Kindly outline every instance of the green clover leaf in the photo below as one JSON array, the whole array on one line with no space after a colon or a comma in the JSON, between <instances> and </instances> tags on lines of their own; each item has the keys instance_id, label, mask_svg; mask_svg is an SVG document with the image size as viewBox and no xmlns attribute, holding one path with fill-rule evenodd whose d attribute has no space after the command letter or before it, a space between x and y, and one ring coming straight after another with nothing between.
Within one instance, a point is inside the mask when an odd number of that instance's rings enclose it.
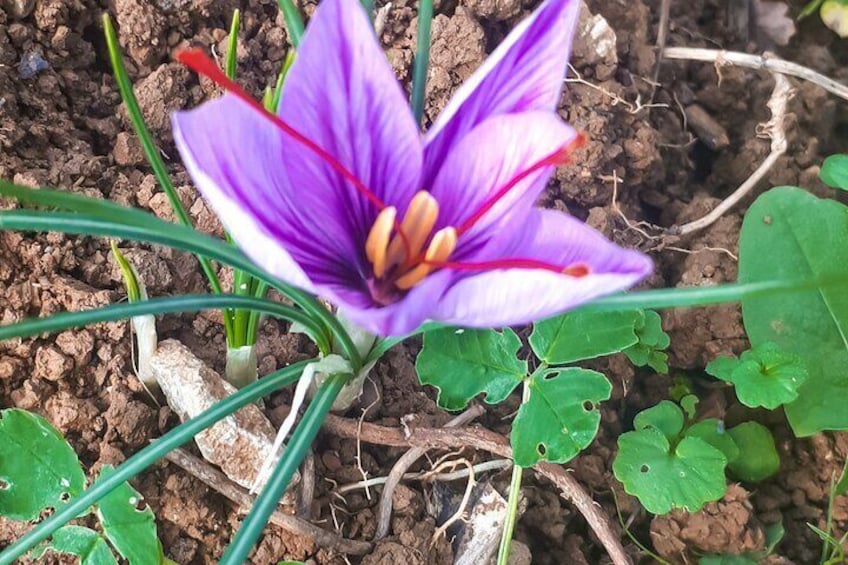
<instances>
[{"instance_id":1,"label":"green clover leaf","mask_svg":"<svg viewBox=\"0 0 848 565\"><path fill-rule=\"evenodd\" d=\"M98 503L97 510L99 518L106 536L122 557L134 565L159 565L163 559L163 550L158 538L154 513L148 506L142 505L143 497L125 481L105 497ZM100 475L102 479L115 471L111 466L104 466Z\"/></svg>"},{"instance_id":2,"label":"green clover leaf","mask_svg":"<svg viewBox=\"0 0 848 565\"><path fill-rule=\"evenodd\" d=\"M0 514L14 520L36 520L45 508L55 508L62 505L69 498L80 494L84 488L85 478L77 456L59 432L40 416L18 409L8 409L0 412Z\"/></svg>"},{"instance_id":3,"label":"green clover leaf","mask_svg":"<svg viewBox=\"0 0 848 565\"><path fill-rule=\"evenodd\" d=\"M655 514L666 514L677 507L692 512L698 511L705 503L721 499L727 490L724 472L727 462L724 453L697 437L685 437L675 445L671 444L663 432L653 427L647 427L640 430L626 433L620 436L618 442L619 451L613 464L613 471L617 479L623 483L626 492L637 497L648 511Z\"/></svg>"},{"instance_id":4,"label":"green clover leaf","mask_svg":"<svg viewBox=\"0 0 848 565\"><path fill-rule=\"evenodd\" d=\"M730 462L728 468L733 475L746 482L758 482L766 479L777 473L780 467L780 458L776 448L772 434L767 428L756 422L750 421L738 425L728 430L729 435L733 438L741 453L746 455Z\"/></svg>"},{"instance_id":5,"label":"green clover leaf","mask_svg":"<svg viewBox=\"0 0 848 565\"><path fill-rule=\"evenodd\" d=\"M538 358L550 364L565 364L612 354L623 350L637 343L636 326L644 324L644 315L641 310L613 312L571 312L536 323L529 339L531 347Z\"/></svg>"},{"instance_id":6,"label":"green clover leaf","mask_svg":"<svg viewBox=\"0 0 848 565\"><path fill-rule=\"evenodd\" d=\"M485 402L492 404L502 402L527 376L527 363L515 358L522 342L512 330L506 329L501 333L491 330L467 330L447 328L426 333L423 339L423 347L417 358L416 367L420 382L438 388L438 405L448 410L461 410L478 394L486 393Z\"/></svg>"},{"instance_id":7,"label":"green clover leaf","mask_svg":"<svg viewBox=\"0 0 848 565\"><path fill-rule=\"evenodd\" d=\"M609 398L612 387L604 375L591 370L576 368L536 372L528 382L529 396L519 410L514 422L511 437L515 463L523 467L529 467L541 460L562 463L570 460L591 443L597 432L600 421L600 414L597 409L598 403Z\"/></svg>"},{"instance_id":8,"label":"green clover leaf","mask_svg":"<svg viewBox=\"0 0 848 565\"><path fill-rule=\"evenodd\" d=\"M80 565L117 565L117 561L105 540L96 532L88 528L74 525L66 525L56 531L49 542L41 545L34 549L32 553L33 558L40 561L44 554L50 550L60 553L70 554L80 558Z\"/></svg>"},{"instance_id":9,"label":"green clover leaf","mask_svg":"<svg viewBox=\"0 0 848 565\"><path fill-rule=\"evenodd\" d=\"M751 407L764 407L771 410L794 401L798 396L798 390L808 377L808 372L804 360L798 355L785 352L777 345L769 341L744 352L738 360L726 357L720 357L709 364L706 369L709 374L731 383L735 386L737 396L742 404Z\"/></svg>"},{"instance_id":10,"label":"green clover leaf","mask_svg":"<svg viewBox=\"0 0 848 565\"><path fill-rule=\"evenodd\" d=\"M670 345L670 338L662 329L661 317L655 311L645 311L643 322L635 327L639 342L623 350L625 354L633 364L640 367L649 366L657 372L663 374L668 373L667 354L662 351Z\"/></svg>"}]
</instances>

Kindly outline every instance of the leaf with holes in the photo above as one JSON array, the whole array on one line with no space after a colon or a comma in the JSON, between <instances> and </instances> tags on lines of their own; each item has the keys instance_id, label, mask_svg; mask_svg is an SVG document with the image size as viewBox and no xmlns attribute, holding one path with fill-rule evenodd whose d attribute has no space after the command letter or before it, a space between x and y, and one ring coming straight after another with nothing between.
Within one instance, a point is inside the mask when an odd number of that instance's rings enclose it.
<instances>
[{"instance_id":1,"label":"leaf with holes","mask_svg":"<svg viewBox=\"0 0 848 565\"><path fill-rule=\"evenodd\" d=\"M421 383L431 385L438 389L438 405L449 410L459 410L467 406L468 402L480 393L486 393L486 403L495 404L504 400L527 375L527 363L517 359L516 355L521 346L520 338L511 329L505 329L502 333L491 330L467 330L448 328L425 333L423 340L423 347L417 358L416 367Z\"/></svg>"},{"instance_id":2,"label":"leaf with holes","mask_svg":"<svg viewBox=\"0 0 848 565\"><path fill-rule=\"evenodd\" d=\"M538 358L550 364L563 364L613 354L637 343L638 339L635 330L637 324L643 324L644 313L639 310L614 312L571 312L536 323L528 341Z\"/></svg>"},{"instance_id":3,"label":"leaf with holes","mask_svg":"<svg viewBox=\"0 0 848 565\"><path fill-rule=\"evenodd\" d=\"M848 430L848 370L848 294L843 287L829 286L792 292L764 294L742 298L744 327L753 347L772 341L785 352L797 354L804 359L809 375L798 391L798 398L784 408L795 435L806 436L825 430ZM749 209L743 223L740 244L739 283L752 283L767 280L799 280L845 276L848 270L848 208L836 201L820 199L800 189L780 186L759 197Z\"/></svg>"},{"instance_id":4,"label":"leaf with holes","mask_svg":"<svg viewBox=\"0 0 848 565\"><path fill-rule=\"evenodd\" d=\"M656 514L666 514L677 507L692 512L698 511L705 503L720 499L726 493L726 481L724 471L728 461L722 452L697 437L685 437L675 445L670 443L662 432L651 426L641 430L626 433L620 436L618 442L619 451L613 464L613 470L616 477L624 486L626 492L636 497L649 512Z\"/></svg>"},{"instance_id":5,"label":"leaf with holes","mask_svg":"<svg viewBox=\"0 0 848 565\"><path fill-rule=\"evenodd\" d=\"M96 532L88 528L74 525L65 525L54 533L50 542L42 545L33 550L32 557L39 561L47 551L52 551L76 556L80 558L80 565L117 565L117 561L111 551L106 541Z\"/></svg>"},{"instance_id":6,"label":"leaf with holes","mask_svg":"<svg viewBox=\"0 0 848 565\"><path fill-rule=\"evenodd\" d=\"M58 508L69 498L80 494L84 488L85 478L77 456L59 432L40 416L18 409L8 409L0 412L0 515L16 520L36 520L45 508Z\"/></svg>"},{"instance_id":7,"label":"leaf with holes","mask_svg":"<svg viewBox=\"0 0 848 565\"><path fill-rule=\"evenodd\" d=\"M106 537L123 557L134 565L159 565L163 558L163 549L158 539L154 515L152 511L143 501L143 497L125 481L105 497L98 503L97 512ZM103 467L100 476L102 478L114 473L114 469L108 465Z\"/></svg>"},{"instance_id":8,"label":"leaf with holes","mask_svg":"<svg viewBox=\"0 0 848 565\"><path fill-rule=\"evenodd\" d=\"M528 468L539 461L562 463L571 459L591 443L597 432L600 420L597 404L610 397L611 385L604 375L594 371L576 368L568 368L560 370L549 370L534 374L528 383L530 397L522 405L514 421L511 435L515 464Z\"/></svg>"},{"instance_id":9,"label":"leaf with holes","mask_svg":"<svg viewBox=\"0 0 848 565\"><path fill-rule=\"evenodd\" d=\"M640 367L649 366L660 374L668 373L667 354L662 351L670 345L670 337L662 330L662 321L659 314L651 310L645 311L643 321L636 326L636 334L638 338L638 342L623 350L625 354L633 364Z\"/></svg>"},{"instance_id":10,"label":"leaf with holes","mask_svg":"<svg viewBox=\"0 0 848 565\"><path fill-rule=\"evenodd\" d=\"M821 167L820 177L823 182L830 187L848 191L848 154L838 154L827 157Z\"/></svg>"},{"instance_id":11,"label":"leaf with holes","mask_svg":"<svg viewBox=\"0 0 848 565\"><path fill-rule=\"evenodd\" d=\"M634 427L637 431L652 427L662 432L669 441L674 441L678 436L683 428L684 422L684 416L680 407L676 404L668 400L664 400L654 406L644 410L635 416L634 421Z\"/></svg>"},{"instance_id":12,"label":"leaf with holes","mask_svg":"<svg viewBox=\"0 0 848 565\"><path fill-rule=\"evenodd\" d=\"M762 407L772 410L779 406L794 401L798 396L798 389L806 381L808 374L805 362L799 355L783 351L777 344L767 342L756 346L742 354L739 360L721 356L706 366L706 372L734 385L737 396L742 404L753 408Z\"/></svg>"},{"instance_id":13,"label":"leaf with holes","mask_svg":"<svg viewBox=\"0 0 848 565\"><path fill-rule=\"evenodd\" d=\"M772 434L768 429L759 423L750 421L738 425L728 430L729 435L733 438L741 453L746 454L729 463L729 469L734 476L746 482L758 482L766 479L777 473L780 467L780 458L776 448Z\"/></svg>"}]
</instances>

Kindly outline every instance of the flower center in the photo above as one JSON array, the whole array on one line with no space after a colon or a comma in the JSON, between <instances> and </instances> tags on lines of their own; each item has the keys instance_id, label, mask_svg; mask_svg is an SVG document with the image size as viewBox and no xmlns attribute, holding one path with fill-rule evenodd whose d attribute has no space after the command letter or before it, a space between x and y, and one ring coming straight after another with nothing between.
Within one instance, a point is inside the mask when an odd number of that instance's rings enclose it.
<instances>
[{"instance_id":1,"label":"flower center","mask_svg":"<svg viewBox=\"0 0 848 565\"><path fill-rule=\"evenodd\" d=\"M456 228L448 227L432 232L438 218L439 210L438 202L429 192L421 190L413 197L395 235L397 210L393 207L387 207L379 213L368 235L365 246L366 257L371 264L377 288L384 293L391 290L406 291L419 283L440 264L446 262L455 249L457 242Z\"/></svg>"}]
</instances>

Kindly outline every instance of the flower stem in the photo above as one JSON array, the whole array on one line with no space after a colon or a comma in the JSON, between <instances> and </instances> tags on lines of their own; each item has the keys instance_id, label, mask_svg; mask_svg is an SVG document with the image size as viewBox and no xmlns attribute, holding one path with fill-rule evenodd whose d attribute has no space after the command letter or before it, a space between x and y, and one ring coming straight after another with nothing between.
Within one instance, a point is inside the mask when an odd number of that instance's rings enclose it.
<instances>
[{"instance_id":1,"label":"flower stem","mask_svg":"<svg viewBox=\"0 0 848 565\"><path fill-rule=\"evenodd\" d=\"M418 21L417 44L414 66L411 104L416 123L420 124L422 119L425 99L426 83L429 61L431 38L431 23L433 15L433 7L432 0L420 0L419 4Z\"/></svg>"},{"instance_id":2,"label":"flower stem","mask_svg":"<svg viewBox=\"0 0 848 565\"><path fill-rule=\"evenodd\" d=\"M297 380L306 365L313 360L296 363L255 382L216 404L193 419L178 426L130 458L112 473L96 481L83 494L57 509L55 513L31 530L0 554L0 565L9 565L37 544L46 539L62 526L86 511L90 507L119 486L162 458L165 454L188 442L193 436L243 407L268 394Z\"/></svg>"},{"instance_id":3,"label":"flower stem","mask_svg":"<svg viewBox=\"0 0 848 565\"><path fill-rule=\"evenodd\" d=\"M268 522L269 517L275 510L295 471L304 457L333 403L349 376L336 374L330 377L325 381L308 407L300 423L295 430L288 445L270 479L256 500L250 512L243 522L232 542L220 560L219 565L240 565L247 562L247 558Z\"/></svg>"},{"instance_id":4,"label":"flower stem","mask_svg":"<svg viewBox=\"0 0 848 565\"><path fill-rule=\"evenodd\" d=\"M517 516L518 503L520 498L520 489L523 472L523 468L518 465L514 465L512 471L512 475L508 500L507 512L498 553L497 565L506 565L508 561L513 534Z\"/></svg>"}]
</instances>

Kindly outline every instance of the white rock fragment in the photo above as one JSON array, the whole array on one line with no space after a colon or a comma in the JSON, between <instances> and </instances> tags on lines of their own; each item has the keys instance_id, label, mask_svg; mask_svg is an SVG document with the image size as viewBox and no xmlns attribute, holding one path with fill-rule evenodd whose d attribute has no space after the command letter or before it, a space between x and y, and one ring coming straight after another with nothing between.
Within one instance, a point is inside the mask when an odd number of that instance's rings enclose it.
<instances>
[{"instance_id":1,"label":"white rock fragment","mask_svg":"<svg viewBox=\"0 0 848 565\"><path fill-rule=\"evenodd\" d=\"M204 458L216 465L234 482L246 488L253 486L259 472L266 460L272 456L275 431L272 425L256 405L251 404L242 408L194 437ZM169 405L183 421L195 417L219 401L236 392L235 388L197 357L186 347L176 340L167 340L160 343L155 353L150 359L150 370L155 377ZM292 485L299 483L299 474L292 478ZM292 503L288 493L282 503Z\"/></svg>"},{"instance_id":2,"label":"white rock fragment","mask_svg":"<svg viewBox=\"0 0 848 565\"><path fill-rule=\"evenodd\" d=\"M579 19L574 41L574 58L582 64L593 65L600 63L610 66L618 65L617 52L617 36L605 18L599 15L593 15L587 6L585 2L581 2Z\"/></svg>"}]
</instances>

